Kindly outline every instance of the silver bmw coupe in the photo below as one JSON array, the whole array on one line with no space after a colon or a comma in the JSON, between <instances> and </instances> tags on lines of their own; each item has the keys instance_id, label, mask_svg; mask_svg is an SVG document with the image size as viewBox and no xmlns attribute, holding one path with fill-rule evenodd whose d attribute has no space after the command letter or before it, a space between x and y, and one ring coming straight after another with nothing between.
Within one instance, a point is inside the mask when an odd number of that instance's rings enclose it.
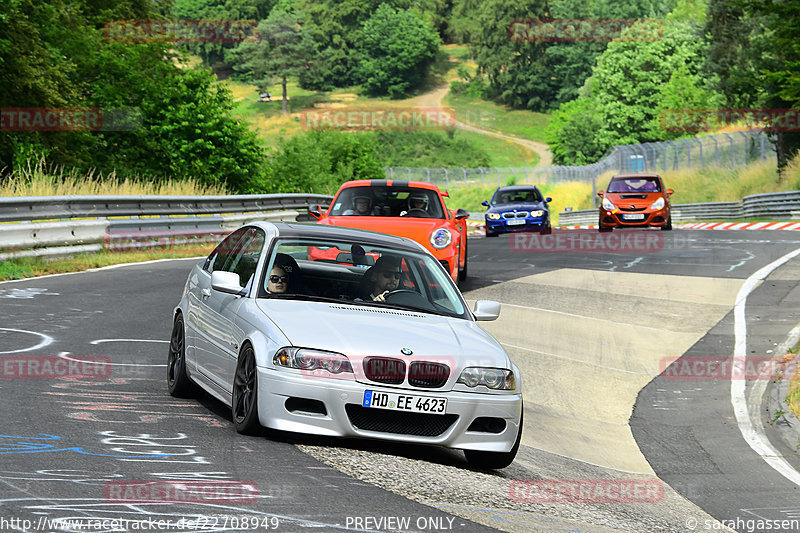
<instances>
[{"instance_id":1,"label":"silver bmw coupe","mask_svg":"<svg viewBox=\"0 0 800 533\"><path fill-rule=\"evenodd\" d=\"M258 222L239 228L222 241L208 257L192 268L174 315L168 358L168 389L173 396L190 396L198 386L231 407L234 425L239 433L254 434L263 426L277 430L330 436L367 438L436 445L463 450L468 463L479 468L503 468L512 463L520 443L523 410L520 373L499 343L479 326L476 321L497 319L501 305L494 301L477 301L471 311L444 267L424 248L412 240L365 231L314 225Z\"/></svg>"}]
</instances>

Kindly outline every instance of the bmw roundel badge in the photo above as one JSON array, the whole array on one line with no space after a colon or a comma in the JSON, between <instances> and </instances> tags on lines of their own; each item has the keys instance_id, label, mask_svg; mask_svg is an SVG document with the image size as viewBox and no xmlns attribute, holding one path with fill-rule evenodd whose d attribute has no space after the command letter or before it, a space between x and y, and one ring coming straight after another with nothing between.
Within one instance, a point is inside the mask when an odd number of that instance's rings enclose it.
<instances>
[{"instance_id":1,"label":"bmw roundel badge","mask_svg":"<svg viewBox=\"0 0 800 533\"><path fill-rule=\"evenodd\" d=\"M400 350L403 355L412 355L413 353L413 351L411 349L407 348L403 348Z\"/></svg>"}]
</instances>

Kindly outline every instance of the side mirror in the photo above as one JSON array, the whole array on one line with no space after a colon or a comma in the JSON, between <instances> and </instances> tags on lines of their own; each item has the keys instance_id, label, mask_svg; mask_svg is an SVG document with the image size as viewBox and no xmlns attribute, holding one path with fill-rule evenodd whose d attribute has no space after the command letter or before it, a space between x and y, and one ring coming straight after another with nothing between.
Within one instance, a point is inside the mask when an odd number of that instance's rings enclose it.
<instances>
[{"instance_id":1,"label":"side mirror","mask_svg":"<svg viewBox=\"0 0 800 533\"><path fill-rule=\"evenodd\" d=\"M475 302L473 313L477 321L491 321L496 320L499 316L501 306L499 302L487 300L479 300Z\"/></svg>"},{"instance_id":2,"label":"side mirror","mask_svg":"<svg viewBox=\"0 0 800 533\"><path fill-rule=\"evenodd\" d=\"M604 192L603 194L603 190L598 190L597 192L597 196L601 197L602 199Z\"/></svg>"},{"instance_id":3,"label":"side mirror","mask_svg":"<svg viewBox=\"0 0 800 533\"><path fill-rule=\"evenodd\" d=\"M552 198L550 197L546 197L545 199L545 203L550 203L552 200Z\"/></svg>"},{"instance_id":4,"label":"side mirror","mask_svg":"<svg viewBox=\"0 0 800 533\"><path fill-rule=\"evenodd\" d=\"M463 209L459 208L456 212L455 217L458 220L466 218L468 218L470 214L469 212Z\"/></svg>"},{"instance_id":5,"label":"side mirror","mask_svg":"<svg viewBox=\"0 0 800 533\"><path fill-rule=\"evenodd\" d=\"M489 207L490 206L488 202L488 201L483 200L485 201L480 202L482 203L480 204L486 207Z\"/></svg>"},{"instance_id":6,"label":"side mirror","mask_svg":"<svg viewBox=\"0 0 800 533\"><path fill-rule=\"evenodd\" d=\"M667 195L671 195L674 194L674 190L672 189L667 189L666 193Z\"/></svg>"},{"instance_id":7,"label":"side mirror","mask_svg":"<svg viewBox=\"0 0 800 533\"><path fill-rule=\"evenodd\" d=\"M214 290L225 293L239 295L242 293L243 289L240 284L240 278L238 274L232 272L222 271L213 271L211 277L211 285Z\"/></svg>"},{"instance_id":8,"label":"side mirror","mask_svg":"<svg viewBox=\"0 0 800 533\"><path fill-rule=\"evenodd\" d=\"M322 215L322 210L319 204L313 204L311 205L310 205L307 212L316 219L320 219Z\"/></svg>"}]
</instances>

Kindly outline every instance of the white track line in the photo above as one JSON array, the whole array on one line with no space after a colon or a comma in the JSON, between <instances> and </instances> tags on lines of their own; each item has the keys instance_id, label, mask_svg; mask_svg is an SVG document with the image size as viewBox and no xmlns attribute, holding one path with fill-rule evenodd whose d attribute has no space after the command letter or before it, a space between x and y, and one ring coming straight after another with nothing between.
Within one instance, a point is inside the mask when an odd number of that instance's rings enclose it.
<instances>
[{"instance_id":1,"label":"white track line","mask_svg":"<svg viewBox=\"0 0 800 533\"><path fill-rule=\"evenodd\" d=\"M769 274L782 265L800 254L800 249L796 249L762 268L750 276L745 282L737 295L734 313L735 340L733 369L731 377L731 401L741 434L750 447L763 458L767 464L790 481L800 486L800 473L787 462L771 444L760 426L752 423L746 400L746 385L745 372L747 360L747 331L745 307L747 298L758 282L766 278Z\"/></svg>"}]
</instances>

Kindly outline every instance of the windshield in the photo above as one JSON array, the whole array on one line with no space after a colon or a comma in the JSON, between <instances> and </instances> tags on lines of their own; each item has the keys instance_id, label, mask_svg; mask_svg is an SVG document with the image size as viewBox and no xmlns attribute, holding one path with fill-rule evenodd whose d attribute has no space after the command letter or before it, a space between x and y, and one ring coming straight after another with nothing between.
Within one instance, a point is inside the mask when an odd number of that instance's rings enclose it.
<instances>
[{"instance_id":1,"label":"windshield","mask_svg":"<svg viewBox=\"0 0 800 533\"><path fill-rule=\"evenodd\" d=\"M637 177L635 178L616 178L611 180L607 189L608 193L625 193L629 192L636 193L643 192L647 193L652 192L661 192L661 188L658 179L654 177Z\"/></svg>"},{"instance_id":2,"label":"windshield","mask_svg":"<svg viewBox=\"0 0 800 533\"><path fill-rule=\"evenodd\" d=\"M542 196L538 189L531 188L529 189L507 190L499 190L494 193L491 202L492 205L497 205L513 203L526 203L539 202L543 201Z\"/></svg>"},{"instance_id":3,"label":"windshield","mask_svg":"<svg viewBox=\"0 0 800 533\"><path fill-rule=\"evenodd\" d=\"M303 239L279 239L273 246L266 260L267 267L260 285L258 298L296 299L330 301L360 305L386 306L463 318L471 317L466 306L450 277L436 259L425 254L377 246L307 238Z\"/></svg>"},{"instance_id":4,"label":"windshield","mask_svg":"<svg viewBox=\"0 0 800 533\"><path fill-rule=\"evenodd\" d=\"M360 187L348 187L342 190L335 200L330 212L330 216L369 216L392 217L406 216L411 217L444 219L445 215L438 193L434 190L414 187L380 186L364 186Z\"/></svg>"}]
</instances>

